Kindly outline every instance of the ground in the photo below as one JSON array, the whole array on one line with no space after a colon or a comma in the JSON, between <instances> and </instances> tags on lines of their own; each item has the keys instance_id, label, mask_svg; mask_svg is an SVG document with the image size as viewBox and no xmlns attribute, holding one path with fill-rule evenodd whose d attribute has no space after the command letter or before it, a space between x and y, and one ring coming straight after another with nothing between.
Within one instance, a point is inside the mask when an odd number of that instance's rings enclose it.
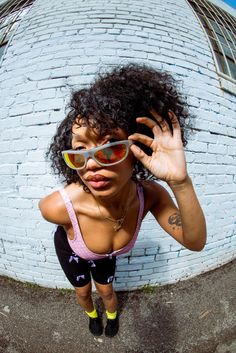
<instances>
[{"instance_id":1,"label":"ground","mask_svg":"<svg viewBox=\"0 0 236 353\"><path fill-rule=\"evenodd\" d=\"M74 291L49 289L14 281L4 277L0 277L0 353L122 353L236 353L236 260L222 267L191 279L171 285L152 288L148 287L140 291L118 292L120 311L120 330L118 335L111 339L105 337L95 338L91 335L88 329L88 319L76 302ZM104 311L100 300L95 293L94 298L100 312ZM103 313L103 320L105 324L105 317Z\"/></svg>"}]
</instances>

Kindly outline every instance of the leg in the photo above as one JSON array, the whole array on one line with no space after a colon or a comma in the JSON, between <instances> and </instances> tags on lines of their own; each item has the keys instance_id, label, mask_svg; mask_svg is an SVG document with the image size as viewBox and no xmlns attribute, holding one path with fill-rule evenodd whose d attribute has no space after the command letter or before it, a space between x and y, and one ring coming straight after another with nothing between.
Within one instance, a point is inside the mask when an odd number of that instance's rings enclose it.
<instances>
[{"instance_id":1,"label":"leg","mask_svg":"<svg viewBox=\"0 0 236 353\"><path fill-rule=\"evenodd\" d=\"M99 260L91 261L91 272L96 288L104 303L106 309L110 312L115 312L117 309L117 297L114 291L112 283L114 278L115 271L116 265L116 257L106 258Z\"/></svg>"},{"instance_id":2,"label":"leg","mask_svg":"<svg viewBox=\"0 0 236 353\"><path fill-rule=\"evenodd\" d=\"M88 261L81 258L74 253L70 247L68 242L66 233L63 228L64 227L59 226L56 231L54 237L55 247L58 258L64 272L70 282L75 288L77 300L78 302L86 312L89 317L89 328L92 333L97 336L102 334L103 329L101 320L98 316L97 312L93 305L91 294L91 286L90 265Z\"/></svg>"},{"instance_id":3,"label":"leg","mask_svg":"<svg viewBox=\"0 0 236 353\"><path fill-rule=\"evenodd\" d=\"M107 322L105 329L105 335L108 337L113 337L118 333L119 327L119 321L117 313L117 297L112 285L113 284L109 284L103 285L95 282L96 288L102 299L105 307L106 308Z\"/></svg>"},{"instance_id":4,"label":"leg","mask_svg":"<svg viewBox=\"0 0 236 353\"><path fill-rule=\"evenodd\" d=\"M116 311L117 311L118 302L117 301L117 297L115 291L114 291L112 283L108 284L100 284L95 281L94 281L96 288L103 301L105 308L108 312L113 313Z\"/></svg>"},{"instance_id":5,"label":"leg","mask_svg":"<svg viewBox=\"0 0 236 353\"><path fill-rule=\"evenodd\" d=\"M101 319L98 314L96 309L94 307L91 295L91 290L92 286L90 281L88 284L82 287L77 287L75 288L77 300L78 302L81 306L86 312L89 317L89 329L91 333L95 336L100 336L103 332L103 327Z\"/></svg>"},{"instance_id":6,"label":"leg","mask_svg":"<svg viewBox=\"0 0 236 353\"><path fill-rule=\"evenodd\" d=\"M94 307L91 294L91 287L92 289L91 280L88 284L82 287L75 287L77 301L84 310L88 312L92 312L94 309Z\"/></svg>"},{"instance_id":7,"label":"leg","mask_svg":"<svg viewBox=\"0 0 236 353\"><path fill-rule=\"evenodd\" d=\"M113 288L112 282L114 278L116 261L115 256L110 258L105 258L101 260L94 261L91 270L92 275L97 290L103 301L104 305L106 309L107 320L107 324L105 328L105 335L109 337L113 337L118 333L119 327L119 321L117 313L117 297L115 292Z\"/></svg>"}]
</instances>

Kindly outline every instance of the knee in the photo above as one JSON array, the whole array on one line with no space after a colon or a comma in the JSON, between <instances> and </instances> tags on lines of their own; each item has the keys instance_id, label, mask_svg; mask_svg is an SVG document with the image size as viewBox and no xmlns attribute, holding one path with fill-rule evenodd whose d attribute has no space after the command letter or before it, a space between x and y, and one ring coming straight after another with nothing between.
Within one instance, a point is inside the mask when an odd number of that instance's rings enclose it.
<instances>
[{"instance_id":1,"label":"knee","mask_svg":"<svg viewBox=\"0 0 236 353\"><path fill-rule=\"evenodd\" d=\"M112 289L99 289L98 292L101 297L105 300L109 300L108 301L112 299L114 294L114 290Z\"/></svg>"},{"instance_id":2,"label":"knee","mask_svg":"<svg viewBox=\"0 0 236 353\"><path fill-rule=\"evenodd\" d=\"M76 288L76 296L77 300L81 301L85 301L89 299L91 296L91 289L87 288L88 289Z\"/></svg>"}]
</instances>

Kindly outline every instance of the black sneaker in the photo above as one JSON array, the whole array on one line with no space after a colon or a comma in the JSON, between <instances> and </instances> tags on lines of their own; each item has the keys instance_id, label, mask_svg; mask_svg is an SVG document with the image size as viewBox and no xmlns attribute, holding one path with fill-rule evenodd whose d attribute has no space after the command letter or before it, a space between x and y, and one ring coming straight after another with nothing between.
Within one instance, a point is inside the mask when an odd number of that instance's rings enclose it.
<instances>
[{"instance_id":1,"label":"black sneaker","mask_svg":"<svg viewBox=\"0 0 236 353\"><path fill-rule=\"evenodd\" d=\"M105 328L105 335L108 337L113 337L118 333L119 327L119 320L117 315L116 319L107 319L107 324Z\"/></svg>"},{"instance_id":2,"label":"black sneaker","mask_svg":"<svg viewBox=\"0 0 236 353\"><path fill-rule=\"evenodd\" d=\"M96 318L89 318L89 329L91 333L95 336L99 336L102 335L103 331L103 327L101 318L99 316Z\"/></svg>"}]
</instances>

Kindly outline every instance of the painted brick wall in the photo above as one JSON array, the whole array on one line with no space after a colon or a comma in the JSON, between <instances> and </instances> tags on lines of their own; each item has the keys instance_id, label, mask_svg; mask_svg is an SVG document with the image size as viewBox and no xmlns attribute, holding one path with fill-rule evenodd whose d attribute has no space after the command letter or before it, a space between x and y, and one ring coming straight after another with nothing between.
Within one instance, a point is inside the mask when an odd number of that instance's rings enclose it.
<instances>
[{"instance_id":1,"label":"painted brick wall","mask_svg":"<svg viewBox=\"0 0 236 353\"><path fill-rule=\"evenodd\" d=\"M130 62L145 62L157 68L167 70L181 80L180 88L187 97L192 112L196 114L196 133L191 136L186 153L189 173L192 178L207 219L208 239L204 252L195 253L185 249L161 229L149 214L145 219L135 248L127 255L119 258L117 271L116 286L117 290L137 288L147 284L165 284L188 278L215 268L235 258L236 240L235 225L236 193L235 124L236 97L221 90L210 50L205 36L195 16L185 0L156 1L146 0L144 7L141 0L82 1L72 0L36 0L33 6L21 23L7 49L0 70L0 89L1 93L0 116L1 135L0 146L0 236L0 273L22 281L27 281L50 287L70 288L58 263L53 246L53 232L55 227L42 219L38 209L38 199L62 186L52 174L44 158L45 151L58 123L65 116L65 106L69 98L71 89L83 86L90 82L99 69L109 68L113 65Z\"/></svg>"}]
</instances>

